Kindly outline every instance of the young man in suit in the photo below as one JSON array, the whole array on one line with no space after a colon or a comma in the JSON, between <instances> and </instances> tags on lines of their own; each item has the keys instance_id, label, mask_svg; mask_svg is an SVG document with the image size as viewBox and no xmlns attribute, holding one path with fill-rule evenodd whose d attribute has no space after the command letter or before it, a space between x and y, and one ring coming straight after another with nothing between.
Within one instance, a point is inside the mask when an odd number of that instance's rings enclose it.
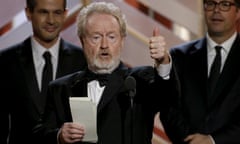
<instances>
[{"instance_id":1,"label":"young man in suit","mask_svg":"<svg viewBox=\"0 0 240 144\"><path fill-rule=\"evenodd\" d=\"M160 108L158 107L170 103L163 100L159 101L160 98L165 96L167 89L172 82L171 80L165 80L162 78L166 75L162 70L162 66L169 62L169 56L165 47L157 47L152 45L154 38L150 43L150 55L155 61L155 67L149 66L145 66L133 68L129 68L122 62L120 57L127 31L125 18L120 9L115 5L111 3L101 2L94 2L83 8L77 18L78 33L88 64L88 69L84 71L80 71L56 80L50 83L48 97L44 122L41 127L38 127L38 134L42 133L46 144L85 143L114 144L151 144L153 128L154 117ZM98 140L94 142L87 142L83 140L84 136L86 132L81 122L73 122L69 100L70 97L89 97L93 103L97 106L97 131ZM96 75L101 76L105 76L105 86L101 86L101 80L96 78L94 80L91 75ZM133 92L133 105L129 95L128 92ZM159 34L155 30L154 35ZM159 106L158 102L163 102ZM131 88L129 89L129 84Z\"/></svg>"},{"instance_id":2,"label":"young man in suit","mask_svg":"<svg viewBox=\"0 0 240 144\"><path fill-rule=\"evenodd\" d=\"M28 38L19 44L12 46L12 47L1 50L0 55L0 67L1 65L0 80L1 85L0 88L2 93L1 102L1 118L0 123L1 127L0 144L18 144L20 143L33 144L41 143L39 139L34 139L32 135L33 128L37 123L41 122L45 106L46 93L43 88L48 84L43 84L42 80L45 61L42 55L47 51L51 56L50 60L52 71L48 76L52 74L51 80L82 69L86 67L86 61L82 49L60 38L60 31L62 30L67 12L66 7L66 0L27 0L26 2L27 6L25 10L28 19L32 25L33 35Z\"/></svg>"},{"instance_id":3,"label":"young man in suit","mask_svg":"<svg viewBox=\"0 0 240 144\"><path fill-rule=\"evenodd\" d=\"M205 37L175 47L170 50L173 62L176 67L176 71L179 77L179 80L181 91L179 102L179 109L173 108L168 111L160 111L160 117L166 131L173 143L179 144L183 143L196 144L235 144L240 143L240 89L240 59L239 55L240 51L240 36L237 31L237 22L240 16L240 0L203 0L204 14L207 27L207 32ZM213 71L215 71L212 65L216 66L216 60L219 60L219 68L216 73L212 75ZM214 83L213 85L211 79L215 77ZM156 45L161 43L156 41ZM218 52L218 47L221 47Z\"/></svg>"}]
</instances>

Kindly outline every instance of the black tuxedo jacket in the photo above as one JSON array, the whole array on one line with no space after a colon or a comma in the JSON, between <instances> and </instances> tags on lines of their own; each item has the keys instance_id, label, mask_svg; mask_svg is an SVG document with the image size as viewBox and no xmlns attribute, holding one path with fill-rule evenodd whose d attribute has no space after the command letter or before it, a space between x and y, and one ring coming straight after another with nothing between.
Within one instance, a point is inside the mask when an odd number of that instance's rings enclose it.
<instances>
[{"instance_id":1,"label":"black tuxedo jacket","mask_svg":"<svg viewBox=\"0 0 240 144\"><path fill-rule=\"evenodd\" d=\"M156 71L151 67L127 68L121 64L110 76L97 108L97 126L98 144L131 144L131 139L133 140L133 144L151 144L154 116L161 106L165 107L161 103L165 103L161 100L165 95L166 88L168 88L169 81L162 80L156 73ZM44 134L48 144L57 144L57 132L64 122L71 122L72 119L69 102L69 97L86 97L87 82L86 71L81 71L70 75L69 75L54 81L50 84L48 101L47 104L46 120ZM136 79L136 94L134 98L134 104L133 109L131 109L130 102L130 98L127 94L124 86L125 78L130 75ZM133 116L133 120L131 123L131 116ZM133 115L131 114L131 110L133 110Z\"/></svg>"},{"instance_id":2,"label":"black tuxedo jacket","mask_svg":"<svg viewBox=\"0 0 240 144\"><path fill-rule=\"evenodd\" d=\"M212 97L207 97L207 87L208 71L206 38L187 43L171 49L172 58L178 75L181 89L181 93L179 97L180 108L176 108L161 114L161 119L166 130L166 131L173 142L180 144L184 137L192 133L210 134L214 139L217 144L235 144L240 143L240 77L240 36L238 35L230 50L215 90Z\"/></svg>"},{"instance_id":3,"label":"black tuxedo jacket","mask_svg":"<svg viewBox=\"0 0 240 144\"><path fill-rule=\"evenodd\" d=\"M9 144L30 143L36 144L38 141L34 140L31 135L33 126L42 121L42 115L44 110L45 102L44 97L42 102L40 99L40 91L38 87L34 65L33 60L31 42L30 37L21 43L16 45L9 48L3 49L0 53L0 65L1 69L0 73L1 93L2 91L0 108L1 114L0 126L2 130L0 137L0 144L6 144L7 136L9 136ZM86 67L86 63L85 58L83 54L82 49L67 42L61 39L60 45L59 56L56 77L60 77L67 74L78 71ZM10 131L8 130L10 126ZM10 117L10 121L8 121Z\"/></svg>"}]
</instances>

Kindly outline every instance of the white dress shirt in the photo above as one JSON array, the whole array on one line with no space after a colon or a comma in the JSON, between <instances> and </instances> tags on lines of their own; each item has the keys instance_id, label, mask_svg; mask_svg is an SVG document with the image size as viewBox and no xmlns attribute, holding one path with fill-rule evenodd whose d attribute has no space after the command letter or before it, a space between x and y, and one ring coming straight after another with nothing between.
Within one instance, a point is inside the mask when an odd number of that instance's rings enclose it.
<instances>
[{"instance_id":1,"label":"white dress shirt","mask_svg":"<svg viewBox=\"0 0 240 144\"><path fill-rule=\"evenodd\" d=\"M228 54L231 48L233 43L237 36L237 32L235 32L230 38L222 43L223 44L218 44L212 40L208 34L206 36L207 40L207 44L208 58L208 75L209 75L211 67L212 64L216 55L215 46L222 46L221 55L221 70L222 70L226 60Z\"/></svg>"},{"instance_id":2,"label":"white dress shirt","mask_svg":"<svg viewBox=\"0 0 240 144\"><path fill-rule=\"evenodd\" d=\"M55 79L56 75L57 65L58 59L58 55L60 43L60 38L58 38L58 41L50 48L45 48L32 37L31 38L32 52L34 65L35 69L36 76L39 88L41 90L42 72L45 64L45 60L44 60L43 56L42 56L45 51L49 51L51 54L51 59L53 67L53 79Z\"/></svg>"}]
</instances>

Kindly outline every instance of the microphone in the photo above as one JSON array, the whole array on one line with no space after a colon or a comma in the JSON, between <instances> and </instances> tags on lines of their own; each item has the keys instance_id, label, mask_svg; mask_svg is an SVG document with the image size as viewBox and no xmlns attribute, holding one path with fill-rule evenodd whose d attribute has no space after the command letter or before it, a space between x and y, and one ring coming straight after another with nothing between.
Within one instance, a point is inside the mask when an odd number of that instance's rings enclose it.
<instances>
[{"instance_id":1,"label":"microphone","mask_svg":"<svg viewBox=\"0 0 240 144\"><path fill-rule=\"evenodd\" d=\"M133 125L134 121L133 122L134 118L134 114L133 116L134 110L134 105L133 101L134 97L136 94L136 82L135 78L131 76L127 76L124 83L125 89L127 93L127 94L130 98L131 103L130 116L131 116L130 119L130 144L133 144L134 140L133 136L134 130L133 126L135 125Z\"/></svg>"},{"instance_id":2,"label":"microphone","mask_svg":"<svg viewBox=\"0 0 240 144\"><path fill-rule=\"evenodd\" d=\"M124 86L125 84L125 89L127 93L131 100L131 106L133 106L133 99L136 94L136 81L134 77L130 76L128 76L125 80Z\"/></svg>"}]
</instances>

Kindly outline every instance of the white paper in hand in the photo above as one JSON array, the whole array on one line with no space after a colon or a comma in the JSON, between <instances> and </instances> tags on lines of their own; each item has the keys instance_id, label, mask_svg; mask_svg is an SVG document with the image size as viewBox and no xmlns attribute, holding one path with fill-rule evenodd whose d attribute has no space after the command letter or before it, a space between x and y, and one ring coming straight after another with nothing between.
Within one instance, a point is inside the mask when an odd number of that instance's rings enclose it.
<instances>
[{"instance_id":1,"label":"white paper in hand","mask_svg":"<svg viewBox=\"0 0 240 144\"><path fill-rule=\"evenodd\" d=\"M83 141L90 142L97 142L96 122L96 105L87 97L70 97L70 104L73 121L81 124L85 127L85 135Z\"/></svg>"}]
</instances>

